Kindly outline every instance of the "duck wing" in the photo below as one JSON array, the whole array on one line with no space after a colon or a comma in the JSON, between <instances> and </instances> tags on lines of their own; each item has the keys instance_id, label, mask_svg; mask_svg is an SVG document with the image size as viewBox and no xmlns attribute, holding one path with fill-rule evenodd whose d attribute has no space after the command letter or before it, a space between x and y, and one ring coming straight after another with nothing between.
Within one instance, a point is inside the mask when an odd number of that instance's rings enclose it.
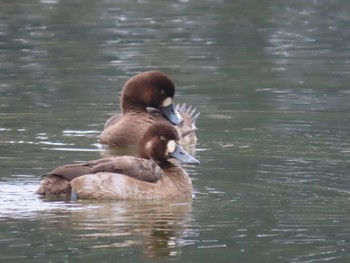
<instances>
[{"instance_id":1,"label":"duck wing","mask_svg":"<svg viewBox=\"0 0 350 263\"><path fill-rule=\"evenodd\" d=\"M82 163L71 164L58 167L50 172L41 177L58 176L70 181L80 176L88 174L93 174L101 172L120 173L142 181L155 183L161 178L163 173L161 169L153 160L149 160L145 159L128 156L120 156L122 157L106 158L90 161Z\"/></svg>"},{"instance_id":2,"label":"duck wing","mask_svg":"<svg viewBox=\"0 0 350 263\"><path fill-rule=\"evenodd\" d=\"M161 169L153 160L149 160L145 159L128 156L117 157L113 158L108 162L101 163L95 166L91 169L91 173L104 172L120 173L131 177L135 179L147 182L155 183L162 177L163 173Z\"/></svg>"},{"instance_id":3,"label":"duck wing","mask_svg":"<svg viewBox=\"0 0 350 263\"><path fill-rule=\"evenodd\" d=\"M36 191L37 194L45 196L59 196L65 198L69 198L71 194L71 187L70 182L74 179L84 175L105 172L122 174L144 182L156 183L163 175L162 169L153 161L129 156L120 156L122 157L106 158L81 163L71 164L58 167L47 174L42 175L41 183L39 187Z\"/></svg>"},{"instance_id":4,"label":"duck wing","mask_svg":"<svg viewBox=\"0 0 350 263\"><path fill-rule=\"evenodd\" d=\"M91 173L91 169L97 165L100 165L104 163L108 162L112 159L110 158L101 159L82 163L71 164L60 166L48 173L41 176L42 178L41 183L39 187L36 191L37 194L45 196L58 196L66 198L70 197L71 192L70 181L80 176Z\"/></svg>"},{"instance_id":5,"label":"duck wing","mask_svg":"<svg viewBox=\"0 0 350 263\"><path fill-rule=\"evenodd\" d=\"M70 181L77 177L87 174L93 173L92 172L92 168L96 166L101 164L110 162L113 158L104 158L102 159L94 160L86 162L81 163L71 164L60 166L56 168L50 172L45 174L40 177L44 178L47 177L51 175L59 176Z\"/></svg>"}]
</instances>

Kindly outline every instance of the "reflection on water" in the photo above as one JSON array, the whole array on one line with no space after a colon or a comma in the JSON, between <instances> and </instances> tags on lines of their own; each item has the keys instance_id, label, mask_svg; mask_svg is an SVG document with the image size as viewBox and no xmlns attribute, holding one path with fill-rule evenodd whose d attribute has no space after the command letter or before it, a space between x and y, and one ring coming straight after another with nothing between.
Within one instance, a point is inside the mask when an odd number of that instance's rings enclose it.
<instances>
[{"instance_id":1,"label":"reflection on water","mask_svg":"<svg viewBox=\"0 0 350 263\"><path fill-rule=\"evenodd\" d=\"M61 249L74 249L78 251L84 248L98 249L115 248L126 248L141 247L143 256L150 257L180 256L182 247L186 245L185 237L189 237L193 233L186 233L192 207L191 203L154 201L136 202L100 202L84 201L78 202L46 201L32 194L38 185L27 182L24 186L21 184L1 183L1 195L4 199L0 200L0 219L2 231L2 241L11 240L18 245L6 245L8 252L0 257L4 260L12 259L10 254L16 255L15 248L23 248L34 245L30 242L40 242L36 240L37 231L51 233L45 237L45 242L54 242L57 237L63 235L65 239ZM51 253L48 244L37 249L24 252L22 256L28 258L34 257L43 258ZM32 221L35 217L39 222L39 230L35 227L28 231L16 230L16 226L12 227L6 222L17 221L16 225L24 227L26 218ZM65 232L68 227L71 231Z\"/></svg>"},{"instance_id":2,"label":"reflection on water","mask_svg":"<svg viewBox=\"0 0 350 263\"><path fill-rule=\"evenodd\" d=\"M108 204L100 204L87 210L82 211L72 214L71 221L75 230L85 230L79 236L83 238L96 239L104 237L106 242L99 242L92 246L92 248L114 248L131 247L136 245L143 247L143 253L148 257L178 256L182 253L180 248L186 244L182 239L187 235L185 231L191 207L191 203L147 202L120 202Z\"/></svg>"},{"instance_id":3,"label":"reflection on water","mask_svg":"<svg viewBox=\"0 0 350 263\"><path fill-rule=\"evenodd\" d=\"M36 216L38 212L43 211L48 211L52 209L58 209L61 207L66 208L64 207L70 206L74 209L75 205L71 205L63 203L55 203L43 202L39 199L34 196L33 193L36 190L37 186L34 182L28 182L27 180L29 179L34 180L30 177L27 179L23 174L19 179L22 181L11 182L13 181L5 182L1 182L1 188L0 192L2 197L0 201L1 214L0 215L0 220L5 220L7 217L12 218L32 218Z\"/></svg>"},{"instance_id":4,"label":"reflection on water","mask_svg":"<svg viewBox=\"0 0 350 263\"><path fill-rule=\"evenodd\" d=\"M335 0L301 1L266 0L232 1L201 0L175 1L93 1L27 0L0 3L0 191L0 261L85 261L146 261L150 257L188 262L294 262L349 262L349 177L350 129L349 108L350 94L348 84L350 69L348 1ZM199 167L185 166L193 181L195 196L192 204L164 203L131 203L68 202L43 200L32 194L39 184L39 176L59 165L98 158L110 154L125 154L124 149L116 152L101 151L97 138L107 118L119 109L120 89L128 78L138 72L152 69L163 70L174 80L177 89L175 103L187 102L202 111L198 121L196 156L202 163Z\"/></svg>"}]
</instances>

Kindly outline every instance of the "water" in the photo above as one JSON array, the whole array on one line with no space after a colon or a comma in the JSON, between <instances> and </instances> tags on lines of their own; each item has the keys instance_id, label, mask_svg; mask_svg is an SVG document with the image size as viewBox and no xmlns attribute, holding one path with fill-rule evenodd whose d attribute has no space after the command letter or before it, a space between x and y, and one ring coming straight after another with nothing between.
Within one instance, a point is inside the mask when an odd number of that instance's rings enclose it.
<instances>
[{"instance_id":1,"label":"water","mask_svg":"<svg viewBox=\"0 0 350 263\"><path fill-rule=\"evenodd\" d=\"M0 6L0 160L2 170L0 177L0 260L5 262L128 262L169 261L194 262L348 262L350 257L349 160L350 103L349 74L350 63L349 2L340 0L296 1L271 0L229 1L192 0L184 1L31 1L1 1ZM196 156L202 162L199 167L185 166L194 183L195 195L191 203L171 202L150 202L50 201L41 199L33 193L39 184L40 175L62 164L99 158L101 154L97 144L97 137L106 119L119 109L119 94L123 83L136 72L155 69L165 71L177 84L176 102L186 102L195 106L201 111Z\"/></svg>"}]
</instances>

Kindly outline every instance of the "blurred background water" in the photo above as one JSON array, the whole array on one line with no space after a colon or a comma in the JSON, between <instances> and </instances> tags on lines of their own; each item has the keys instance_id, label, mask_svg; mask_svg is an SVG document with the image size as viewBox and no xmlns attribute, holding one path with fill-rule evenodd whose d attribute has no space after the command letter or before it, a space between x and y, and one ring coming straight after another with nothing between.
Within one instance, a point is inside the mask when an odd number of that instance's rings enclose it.
<instances>
[{"instance_id":1,"label":"blurred background water","mask_svg":"<svg viewBox=\"0 0 350 263\"><path fill-rule=\"evenodd\" d=\"M349 118L350 102L349 76L350 68L350 2L338 0L269 0L227 1L223 0L133 1L116 0L86 1L35 0L9 1L0 1L0 216L0 260L6 262L145 262L149 261L218 262L348 262L350 258L350 195L349 186L350 122ZM148 70L161 70L170 76L176 84L176 101L194 105L201 113L198 123L198 142L195 155L202 162L199 167L185 166L194 183L195 195L192 203L170 202L134 202L50 201L41 199L33 193L40 183L40 175L62 164L100 158L97 139L106 119L119 109L119 95L124 82L134 74Z\"/></svg>"}]
</instances>

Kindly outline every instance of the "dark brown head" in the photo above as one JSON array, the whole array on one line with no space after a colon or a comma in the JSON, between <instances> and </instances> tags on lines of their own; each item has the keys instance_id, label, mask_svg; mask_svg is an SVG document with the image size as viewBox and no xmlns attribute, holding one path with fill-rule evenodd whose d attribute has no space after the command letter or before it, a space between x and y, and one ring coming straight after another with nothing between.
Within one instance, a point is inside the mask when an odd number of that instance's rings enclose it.
<instances>
[{"instance_id":1,"label":"dark brown head","mask_svg":"<svg viewBox=\"0 0 350 263\"><path fill-rule=\"evenodd\" d=\"M121 99L122 106L122 110L124 114L129 111L139 111L146 112L148 107L159 109L166 118L175 125L180 123L182 120L179 114L174 108L172 103L175 92L175 87L173 82L163 73L156 71L148 71L136 75L127 81L123 88Z\"/></svg>"},{"instance_id":2,"label":"dark brown head","mask_svg":"<svg viewBox=\"0 0 350 263\"><path fill-rule=\"evenodd\" d=\"M185 151L179 144L179 136L175 128L171 125L167 123L156 123L151 125L144 136L139 145L139 155L141 158L152 159L158 163L165 163L168 159L173 158L185 163L199 164L199 161L194 158Z\"/></svg>"}]
</instances>

